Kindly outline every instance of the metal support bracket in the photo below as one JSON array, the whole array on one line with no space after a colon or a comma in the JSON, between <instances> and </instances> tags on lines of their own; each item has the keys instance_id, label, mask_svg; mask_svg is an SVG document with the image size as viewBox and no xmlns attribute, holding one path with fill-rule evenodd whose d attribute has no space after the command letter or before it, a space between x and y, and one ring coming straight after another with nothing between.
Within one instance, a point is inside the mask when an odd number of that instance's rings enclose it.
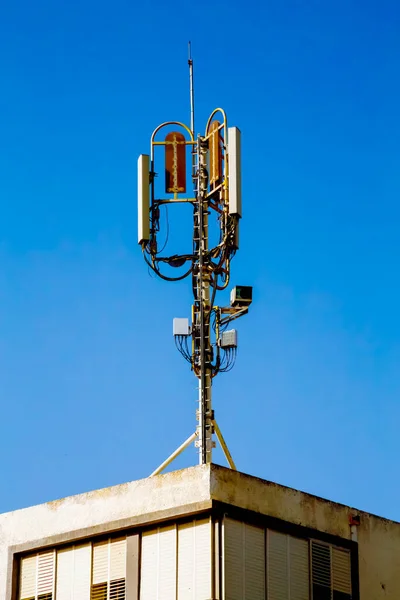
<instances>
[{"instance_id":1,"label":"metal support bracket","mask_svg":"<svg viewBox=\"0 0 400 600\"><path fill-rule=\"evenodd\" d=\"M173 460L177 457L195 440L197 436L197 432L195 432L168 457L156 470L151 473L150 477L160 474Z\"/></svg>"},{"instance_id":2,"label":"metal support bracket","mask_svg":"<svg viewBox=\"0 0 400 600\"><path fill-rule=\"evenodd\" d=\"M229 450L221 431L216 421L214 419L212 422L214 429L214 430L219 441L222 449L229 465L232 470L237 470L235 463Z\"/></svg>"},{"instance_id":3,"label":"metal support bracket","mask_svg":"<svg viewBox=\"0 0 400 600\"><path fill-rule=\"evenodd\" d=\"M150 477L154 476L159 474L177 458L198 436L197 430L170 455L156 470L151 473ZM238 470L220 429L214 418L212 421L212 425L230 468L233 470Z\"/></svg>"},{"instance_id":4,"label":"metal support bracket","mask_svg":"<svg viewBox=\"0 0 400 600\"><path fill-rule=\"evenodd\" d=\"M221 308L219 309L221 314L227 314L228 316L220 320L220 325L224 325L229 323L234 320L242 316L247 314L249 309L248 307L239 308L231 307L224 307L226 308Z\"/></svg>"}]
</instances>

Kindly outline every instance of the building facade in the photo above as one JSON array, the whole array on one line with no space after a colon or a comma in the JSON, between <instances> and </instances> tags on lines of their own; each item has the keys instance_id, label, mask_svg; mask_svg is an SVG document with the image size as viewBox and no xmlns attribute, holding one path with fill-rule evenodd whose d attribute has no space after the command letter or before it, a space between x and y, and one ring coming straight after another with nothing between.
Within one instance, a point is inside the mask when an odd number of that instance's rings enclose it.
<instances>
[{"instance_id":1,"label":"building facade","mask_svg":"<svg viewBox=\"0 0 400 600\"><path fill-rule=\"evenodd\" d=\"M400 596L400 524L215 465L204 465L84 494L13 512L0 515L0 600L360 600L397 600Z\"/></svg>"}]
</instances>

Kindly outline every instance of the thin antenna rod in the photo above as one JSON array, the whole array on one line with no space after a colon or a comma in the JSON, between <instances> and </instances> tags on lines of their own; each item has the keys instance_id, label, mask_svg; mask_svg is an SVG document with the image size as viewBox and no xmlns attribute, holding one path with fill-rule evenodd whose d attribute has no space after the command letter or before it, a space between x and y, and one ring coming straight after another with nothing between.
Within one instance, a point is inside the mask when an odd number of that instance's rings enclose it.
<instances>
[{"instance_id":1,"label":"thin antenna rod","mask_svg":"<svg viewBox=\"0 0 400 600\"><path fill-rule=\"evenodd\" d=\"M195 133L194 108L194 82L193 61L191 51L191 43L189 40L188 45L188 63L189 67L190 87L190 96L191 118L191 128L193 137Z\"/></svg>"}]
</instances>

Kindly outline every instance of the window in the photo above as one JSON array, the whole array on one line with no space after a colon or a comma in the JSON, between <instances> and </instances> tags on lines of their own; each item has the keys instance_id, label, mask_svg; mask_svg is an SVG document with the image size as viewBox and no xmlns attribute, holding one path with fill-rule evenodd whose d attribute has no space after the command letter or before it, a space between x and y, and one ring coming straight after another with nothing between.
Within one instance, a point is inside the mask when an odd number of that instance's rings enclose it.
<instances>
[{"instance_id":1,"label":"window","mask_svg":"<svg viewBox=\"0 0 400 600\"><path fill-rule=\"evenodd\" d=\"M18 600L126 600L127 553L129 554L130 594L143 600L204 600L216 596L224 600L352 600L351 554L348 549L318 540L295 536L229 518L213 523L210 516L200 520L186 521L130 535L127 552L127 536L77 544L49 551L36 552L21 558L20 564Z\"/></svg>"},{"instance_id":2,"label":"window","mask_svg":"<svg viewBox=\"0 0 400 600\"><path fill-rule=\"evenodd\" d=\"M92 547L90 543L88 544L74 546L57 551L56 588L56 600L89 600L90 596L91 578L91 559Z\"/></svg>"},{"instance_id":3,"label":"window","mask_svg":"<svg viewBox=\"0 0 400 600\"><path fill-rule=\"evenodd\" d=\"M211 520L208 518L146 531L142 535L140 577L140 600L203 600L211 598L211 567L212 537Z\"/></svg>"},{"instance_id":4,"label":"window","mask_svg":"<svg viewBox=\"0 0 400 600\"><path fill-rule=\"evenodd\" d=\"M34 555L23 558L21 562L20 581L20 600L52 600L54 591L55 571L55 551L53 551L34 554Z\"/></svg>"},{"instance_id":5,"label":"window","mask_svg":"<svg viewBox=\"0 0 400 600\"><path fill-rule=\"evenodd\" d=\"M126 554L126 538L121 538L97 543L93 544L93 558L92 577L91 600L125 600L125 594Z\"/></svg>"},{"instance_id":6,"label":"window","mask_svg":"<svg viewBox=\"0 0 400 600\"><path fill-rule=\"evenodd\" d=\"M275 531L268 530L267 535L268 542L267 553L267 572L268 578L267 582L268 600L309 600L309 545L307 540L298 538L280 533Z\"/></svg>"},{"instance_id":7,"label":"window","mask_svg":"<svg viewBox=\"0 0 400 600\"><path fill-rule=\"evenodd\" d=\"M351 572L350 553L344 549L313 540L311 557L312 563L312 578L313 600L351 600Z\"/></svg>"},{"instance_id":8,"label":"window","mask_svg":"<svg viewBox=\"0 0 400 600\"><path fill-rule=\"evenodd\" d=\"M22 557L20 563L20 582L17 600L125 600L129 584L131 598L139 595L141 600L204 600L212 597L212 580L213 526L210 516L174 524L119 537L84 542ZM131 577L127 585L127 571ZM250 563L252 555L250 551L249 557Z\"/></svg>"},{"instance_id":9,"label":"window","mask_svg":"<svg viewBox=\"0 0 400 600\"><path fill-rule=\"evenodd\" d=\"M76 545L49 552L38 553L21 558L19 596L19 600L125 600L126 554L126 537L99 542Z\"/></svg>"},{"instance_id":10,"label":"window","mask_svg":"<svg viewBox=\"0 0 400 600\"><path fill-rule=\"evenodd\" d=\"M237 520L225 518L223 538L224 572L224 600L352 600L351 578L351 558L349 550L319 541L296 537L261 527L256 527Z\"/></svg>"},{"instance_id":11,"label":"window","mask_svg":"<svg viewBox=\"0 0 400 600\"><path fill-rule=\"evenodd\" d=\"M230 519L224 519L224 561L225 565L224 588L225 598L231 600L265 600L265 529Z\"/></svg>"}]
</instances>

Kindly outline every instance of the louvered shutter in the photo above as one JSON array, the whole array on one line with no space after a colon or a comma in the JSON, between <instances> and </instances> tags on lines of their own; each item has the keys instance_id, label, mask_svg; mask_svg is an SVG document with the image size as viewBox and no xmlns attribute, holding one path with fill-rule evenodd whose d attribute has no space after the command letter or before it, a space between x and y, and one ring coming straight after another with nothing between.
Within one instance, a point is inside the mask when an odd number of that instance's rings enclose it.
<instances>
[{"instance_id":1,"label":"louvered shutter","mask_svg":"<svg viewBox=\"0 0 400 600\"><path fill-rule=\"evenodd\" d=\"M351 567L350 552L344 549L333 547L332 550L332 584L334 595L335 597L335 592L351 597Z\"/></svg>"},{"instance_id":2,"label":"louvered shutter","mask_svg":"<svg viewBox=\"0 0 400 600\"><path fill-rule=\"evenodd\" d=\"M288 536L278 532L268 530L267 567L268 581L267 585L268 595L268 600L289 600L289 594L288 556Z\"/></svg>"},{"instance_id":3,"label":"louvered shutter","mask_svg":"<svg viewBox=\"0 0 400 600\"><path fill-rule=\"evenodd\" d=\"M109 577L110 581L124 578L126 573L126 538L120 538L122 539L110 540L110 573Z\"/></svg>"},{"instance_id":4,"label":"louvered shutter","mask_svg":"<svg viewBox=\"0 0 400 600\"><path fill-rule=\"evenodd\" d=\"M35 598L36 594L37 565L37 555L21 559L20 578L20 592L19 596L20 600L25 600Z\"/></svg>"},{"instance_id":5,"label":"louvered shutter","mask_svg":"<svg viewBox=\"0 0 400 600\"><path fill-rule=\"evenodd\" d=\"M176 558L177 552L176 535L176 527L174 526L160 529L158 536L158 598L164 600L176 600Z\"/></svg>"},{"instance_id":6,"label":"louvered shutter","mask_svg":"<svg viewBox=\"0 0 400 600\"><path fill-rule=\"evenodd\" d=\"M312 543L312 574L313 596L313 600L331 600L332 593L331 590L331 548L329 545L314 541Z\"/></svg>"},{"instance_id":7,"label":"louvered shutter","mask_svg":"<svg viewBox=\"0 0 400 600\"><path fill-rule=\"evenodd\" d=\"M312 541L312 570L313 600L342 600L346 598L351 599L351 559L350 552L345 549L315 541Z\"/></svg>"},{"instance_id":8,"label":"louvered shutter","mask_svg":"<svg viewBox=\"0 0 400 600\"><path fill-rule=\"evenodd\" d=\"M265 600L265 529L245 524L244 529L245 540L244 541L244 565L245 569L244 588L244 600Z\"/></svg>"},{"instance_id":9,"label":"louvered shutter","mask_svg":"<svg viewBox=\"0 0 400 600\"><path fill-rule=\"evenodd\" d=\"M244 582L243 545L243 522L225 518L223 523L224 545L224 578L225 600L243 600Z\"/></svg>"},{"instance_id":10,"label":"louvered shutter","mask_svg":"<svg viewBox=\"0 0 400 600\"><path fill-rule=\"evenodd\" d=\"M95 543L93 546L93 568L92 583L97 584L107 582L108 578L108 558L109 544L108 540L103 542Z\"/></svg>"},{"instance_id":11,"label":"louvered shutter","mask_svg":"<svg viewBox=\"0 0 400 600\"><path fill-rule=\"evenodd\" d=\"M195 596L196 578L196 563L194 545L195 534L194 533L194 523L188 523L186 524L178 525L178 584L177 588L178 592L178 600L194 600Z\"/></svg>"},{"instance_id":12,"label":"louvered shutter","mask_svg":"<svg viewBox=\"0 0 400 600\"><path fill-rule=\"evenodd\" d=\"M211 598L211 572L212 566L211 555L212 551L211 534L211 519L195 521L193 526L194 536L193 542L194 568L194 596L188 596L188 600L201 600Z\"/></svg>"},{"instance_id":13,"label":"louvered shutter","mask_svg":"<svg viewBox=\"0 0 400 600\"><path fill-rule=\"evenodd\" d=\"M55 570L55 551L53 551L38 554L38 562L37 595L38 597L43 596L47 597L53 593L54 580Z\"/></svg>"},{"instance_id":14,"label":"louvered shutter","mask_svg":"<svg viewBox=\"0 0 400 600\"><path fill-rule=\"evenodd\" d=\"M177 600L202 600L211 598L211 519L196 521L176 526L165 527L143 533L141 544L141 567L140 596L141 600Z\"/></svg>"},{"instance_id":15,"label":"louvered shutter","mask_svg":"<svg viewBox=\"0 0 400 600\"><path fill-rule=\"evenodd\" d=\"M21 563L20 588L20 600L25 600L29 598L45 600L50 600L54 591L55 571L55 550L48 552L43 552L30 557L22 558Z\"/></svg>"},{"instance_id":16,"label":"louvered shutter","mask_svg":"<svg viewBox=\"0 0 400 600\"><path fill-rule=\"evenodd\" d=\"M201 600L204 598L211 598L211 554L212 550L211 539L211 521L207 519L184 524L178 526L178 583L177 587L178 591L178 600Z\"/></svg>"},{"instance_id":17,"label":"louvered shutter","mask_svg":"<svg viewBox=\"0 0 400 600\"><path fill-rule=\"evenodd\" d=\"M74 568L73 591L73 600L90 600L91 576L91 570L92 548L91 544L87 544L75 547L74 554Z\"/></svg>"},{"instance_id":18,"label":"louvered shutter","mask_svg":"<svg viewBox=\"0 0 400 600\"><path fill-rule=\"evenodd\" d=\"M65 549L58 551L57 556L56 600L90 600L91 572L91 543L83 545Z\"/></svg>"},{"instance_id":19,"label":"louvered shutter","mask_svg":"<svg viewBox=\"0 0 400 600\"><path fill-rule=\"evenodd\" d=\"M74 561L74 548L68 548L57 552L57 571L56 594L56 600L72 600L73 598Z\"/></svg>"},{"instance_id":20,"label":"louvered shutter","mask_svg":"<svg viewBox=\"0 0 400 600\"><path fill-rule=\"evenodd\" d=\"M265 529L230 519L224 519L224 562L225 572L224 576L225 586L225 600L265 600Z\"/></svg>"},{"instance_id":21,"label":"louvered shutter","mask_svg":"<svg viewBox=\"0 0 400 600\"><path fill-rule=\"evenodd\" d=\"M109 594L108 596L109 600L123 600L125 597L125 587L126 565L126 538L110 540L109 553Z\"/></svg>"},{"instance_id":22,"label":"louvered shutter","mask_svg":"<svg viewBox=\"0 0 400 600\"><path fill-rule=\"evenodd\" d=\"M290 600L309 600L310 592L309 569L309 546L308 541L290 536L289 537L289 594Z\"/></svg>"},{"instance_id":23,"label":"louvered shutter","mask_svg":"<svg viewBox=\"0 0 400 600\"><path fill-rule=\"evenodd\" d=\"M141 551L141 565L140 588L140 600L157 600L158 580L158 530L154 531L149 531L142 534Z\"/></svg>"},{"instance_id":24,"label":"louvered shutter","mask_svg":"<svg viewBox=\"0 0 400 600\"><path fill-rule=\"evenodd\" d=\"M125 596L126 556L126 537L122 538L114 539L97 543L93 545L93 558L92 577L91 600L124 600Z\"/></svg>"},{"instance_id":25,"label":"louvered shutter","mask_svg":"<svg viewBox=\"0 0 400 600\"><path fill-rule=\"evenodd\" d=\"M177 552L176 533L176 526L171 526L144 533L142 537L141 583L141 588L140 597L144 600L175 600L176 596L176 556Z\"/></svg>"}]
</instances>

